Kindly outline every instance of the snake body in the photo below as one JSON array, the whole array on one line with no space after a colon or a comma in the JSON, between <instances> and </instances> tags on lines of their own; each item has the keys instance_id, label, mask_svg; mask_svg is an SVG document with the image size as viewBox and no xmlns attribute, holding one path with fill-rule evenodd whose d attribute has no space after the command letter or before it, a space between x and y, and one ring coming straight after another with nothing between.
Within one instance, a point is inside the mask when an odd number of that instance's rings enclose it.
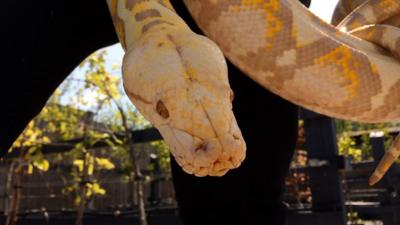
<instances>
[{"instance_id":1,"label":"snake body","mask_svg":"<svg viewBox=\"0 0 400 225\"><path fill-rule=\"evenodd\" d=\"M123 79L125 91L140 112L157 127L178 163L186 172L200 176L222 176L230 169L238 167L245 157L245 143L232 111L232 102L233 94L228 82L227 68L223 54L214 43L205 37L193 33L183 21L176 15L168 1L124 0L108 2L117 32L123 46L126 51L122 65Z\"/></svg>"},{"instance_id":2,"label":"snake body","mask_svg":"<svg viewBox=\"0 0 400 225\"><path fill-rule=\"evenodd\" d=\"M229 99L231 94L222 55L218 49L251 78L264 87L286 99L311 110L334 117L363 122L389 122L400 121L400 78L399 74L400 36L399 24L400 0L349 0L340 2L334 16L335 27L326 23L311 13L296 0L183 0L196 22L210 39L216 42L218 48L208 40L192 33L181 19L177 17L168 1L154 0L110 0L109 4L117 32L126 51L123 68L125 89L139 110L158 128L185 171L200 176L225 174L229 169L237 167L244 158L245 145L232 113ZM400 141L398 137L370 179L370 184L376 183L400 154ZM169 47L164 50L155 48L160 41ZM168 117L160 116L159 103L163 112L167 111ZM254 99L254 104L262 100Z\"/></svg>"}]
</instances>

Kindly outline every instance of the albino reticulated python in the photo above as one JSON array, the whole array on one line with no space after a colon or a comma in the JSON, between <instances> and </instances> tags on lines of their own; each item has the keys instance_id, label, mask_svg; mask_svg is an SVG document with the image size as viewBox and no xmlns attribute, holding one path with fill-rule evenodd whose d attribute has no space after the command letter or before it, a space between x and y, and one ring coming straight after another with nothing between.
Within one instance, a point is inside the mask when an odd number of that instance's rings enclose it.
<instances>
[{"instance_id":1,"label":"albino reticulated python","mask_svg":"<svg viewBox=\"0 0 400 225\"><path fill-rule=\"evenodd\" d=\"M344 0L338 4L332 23L339 23L336 28L317 18L296 0L183 0L196 22L211 40L193 33L175 13L168 0L107 0L121 44L126 51L123 64L123 75L125 91L141 113L158 128L178 162L186 172L201 176L222 176L230 169L238 167L245 157L246 146L231 109L233 94L229 86L226 65L222 52L251 78L267 89L301 106L329 116L363 122L389 122L400 121L400 40L400 0ZM400 141L398 137L371 178L369 183L374 184L380 179L400 153ZM258 99L248 99L257 103Z\"/></svg>"}]
</instances>

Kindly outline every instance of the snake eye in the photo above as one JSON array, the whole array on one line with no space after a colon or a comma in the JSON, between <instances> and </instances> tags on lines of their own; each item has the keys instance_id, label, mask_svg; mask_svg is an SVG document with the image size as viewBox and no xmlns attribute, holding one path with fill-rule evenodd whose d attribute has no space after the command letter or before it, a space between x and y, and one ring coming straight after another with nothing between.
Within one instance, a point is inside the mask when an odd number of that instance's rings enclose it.
<instances>
[{"instance_id":1,"label":"snake eye","mask_svg":"<svg viewBox=\"0 0 400 225\"><path fill-rule=\"evenodd\" d=\"M162 102L164 101L159 100L156 105L156 110L159 115L163 118L165 119L169 118L169 112L164 103Z\"/></svg>"}]
</instances>

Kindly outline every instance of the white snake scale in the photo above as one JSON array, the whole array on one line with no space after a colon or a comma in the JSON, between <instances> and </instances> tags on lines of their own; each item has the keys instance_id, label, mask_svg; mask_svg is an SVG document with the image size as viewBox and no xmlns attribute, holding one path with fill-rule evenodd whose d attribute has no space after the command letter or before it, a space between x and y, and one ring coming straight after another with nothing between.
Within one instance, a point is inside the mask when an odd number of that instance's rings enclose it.
<instances>
[{"instance_id":1,"label":"white snake scale","mask_svg":"<svg viewBox=\"0 0 400 225\"><path fill-rule=\"evenodd\" d=\"M246 146L233 114L231 102L233 95L228 82L226 65L222 53L251 78L267 89L292 102L320 113L339 118L363 122L391 122L400 121L400 65L399 61L400 51L400 0L344 0L338 3L332 22L338 27L327 24L311 13L296 0L183 0L196 22L211 40L193 33L175 13L168 0L107 0L120 41L126 52L123 65L124 86L127 94L141 113L158 128L178 162L186 172L201 176L222 176L230 169L238 167L244 159ZM376 183L400 154L400 142L398 137L371 178L370 183ZM261 99L248 99L256 105Z\"/></svg>"}]
</instances>

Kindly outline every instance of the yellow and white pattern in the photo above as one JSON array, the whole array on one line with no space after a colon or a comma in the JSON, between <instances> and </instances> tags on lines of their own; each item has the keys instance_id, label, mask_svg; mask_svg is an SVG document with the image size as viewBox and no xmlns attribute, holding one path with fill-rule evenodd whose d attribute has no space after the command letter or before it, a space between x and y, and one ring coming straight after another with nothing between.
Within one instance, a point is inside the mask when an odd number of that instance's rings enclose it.
<instances>
[{"instance_id":1,"label":"yellow and white pattern","mask_svg":"<svg viewBox=\"0 0 400 225\"><path fill-rule=\"evenodd\" d=\"M332 22L336 27L326 23L311 13L296 0L183 0L195 20L205 33L218 47L209 40L193 33L175 13L168 1L152 0L108 0L118 34L126 52L123 69L124 82L127 93L138 108L161 132L181 166L188 172L199 176L224 174L230 169L238 166L245 156L245 145L231 110L231 92L227 78L225 60L219 49L235 64L251 78L267 89L303 107L334 117L363 122L377 122L400 121L400 65L399 61L400 49L400 0L343 0L338 3ZM371 184L377 182L400 153L398 137L393 146L370 180Z\"/></svg>"}]
</instances>

